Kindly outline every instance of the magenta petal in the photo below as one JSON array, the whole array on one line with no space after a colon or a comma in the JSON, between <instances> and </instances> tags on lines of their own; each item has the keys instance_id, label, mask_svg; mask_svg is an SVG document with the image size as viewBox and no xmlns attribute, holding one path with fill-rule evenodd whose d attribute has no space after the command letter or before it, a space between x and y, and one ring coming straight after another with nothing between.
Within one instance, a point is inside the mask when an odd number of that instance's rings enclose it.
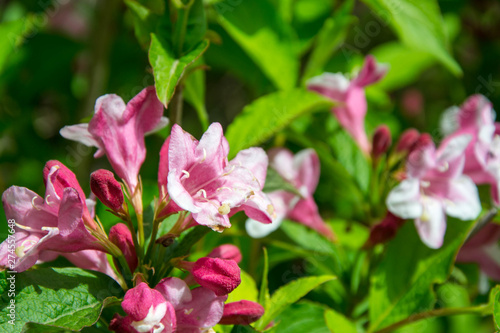
<instances>
[{"instance_id":1,"label":"magenta petal","mask_svg":"<svg viewBox=\"0 0 500 333\"><path fill-rule=\"evenodd\" d=\"M237 263L241 262L242 258L242 255L238 247L234 245L230 244L223 244L213 249L207 256L207 257L233 260Z\"/></svg>"},{"instance_id":2,"label":"magenta petal","mask_svg":"<svg viewBox=\"0 0 500 333\"><path fill-rule=\"evenodd\" d=\"M177 319L177 333L186 333L199 332L199 328L210 328L216 325L222 317L224 308L224 303L228 296L218 296L212 291L202 287L192 289L192 302L184 303L181 308L176 309Z\"/></svg>"},{"instance_id":3,"label":"magenta petal","mask_svg":"<svg viewBox=\"0 0 500 333\"><path fill-rule=\"evenodd\" d=\"M291 211L289 214L290 218L308 227L317 231L322 234L326 237L330 239L334 238L333 232L331 230L323 220L319 214L317 206L312 197L307 198L299 201Z\"/></svg>"},{"instance_id":4,"label":"magenta petal","mask_svg":"<svg viewBox=\"0 0 500 333\"><path fill-rule=\"evenodd\" d=\"M135 321L140 321L144 319L148 314L150 308L166 302L162 295L157 291L151 288L145 283L143 282L133 288L128 290L125 295L124 299L122 303L122 307L127 314Z\"/></svg>"}]
</instances>

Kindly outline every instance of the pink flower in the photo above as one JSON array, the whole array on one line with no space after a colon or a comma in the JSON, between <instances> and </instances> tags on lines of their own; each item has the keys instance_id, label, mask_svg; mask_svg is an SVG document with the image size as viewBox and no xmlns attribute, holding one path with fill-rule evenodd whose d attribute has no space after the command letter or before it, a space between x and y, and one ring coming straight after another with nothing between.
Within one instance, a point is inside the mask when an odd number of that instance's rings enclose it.
<instances>
[{"instance_id":1,"label":"pink flower","mask_svg":"<svg viewBox=\"0 0 500 333\"><path fill-rule=\"evenodd\" d=\"M86 250L97 250L104 251L104 247L88 232L87 227L94 228L95 226L86 207L85 199L81 197L82 191L73 173L59 162L52 161L47 164L52 166L46 175L46 190L45 197L41 197L27 188L12 186L4 192L2 198L7 220L15 220L15 239L16 271L23 271L34 265L39 259L44 261L54 259L54 252L61 253L68 253ZM8 255L10 254L7 241L0 245L0 265L5 267L8 263Z\"/></svg>"},{"instance_id":2,"label":"pink flower","mask_svg":"<svg viewBox=\"0 0 500 333\"><path fill-rule=\"evenodd\" d=\"M198 142L188 133L184 132L180 126L174 125L172 129L171 136L167 139L160 152L159 181L160 193L169 203L160 216L184 210L191 212L193 219L199 224L208 226L217 231L230 227L229 216L240 210L244 211L249 217L264 223L272 223L273 206L262 190L266 178L268 159L264 151L260 148L250 148L239 152L233 160L228 162L227 157L229 150L227 140L223 137L222 127L217 123L213 123Z\"/></svg>"},{"instance_id":3,"label":"pink flower","mask_svg":"<svg viewBox=\"0 0 500 333\"><path fill-rule=\"evenodd\" d=\"M330 239L334 238L333 232L328 227L319 214L317 206L313 198L313 194L318 184L320 173L320 165L318 157L314 150L310 149L302 150L294 156L289 150L282 148L275 148L268 153L271 159L270 164L283 178L291 184L299 191L300 195L282 190L274 191L268 194L275 208L276 215L276 219L271 225L264 225L257 223L251 219L247 220L246 225L246 230L251 237L258 238L264 237L277 229L285 218L289 218L316 230Z\"/></svg>"},{"instance_id":4,"label":"pink flower","mask_svg":"<svg viewBox=\"0 0 500 333\"><path fill-rule=\"evenodd\" d=\"M416 228L423 242L431 248L438 248L442 245L446 227L446 221L445 214L464 220L475 219L480 213L481 207L476 186L468 176L462 174L465 159L464 152L470 139L467 135L456 137L442 145L436 150L433 142L410 153L406 168L407 178L392 190L387 197L387 205L390 212L399 217L406 219L415 219Z\"/></svg>"},{"instance_id":5,"label":"pink flower","mask_svg":"<svg viewBox=\"0 0 500 333\"><path fill-rule=\"evenodd\" d=\"M176 329L176 319L174 307L171 303L166 301L162 294L158 291L150 288L146 283L143 282L126 292L122 305L123 310L127 313L127 317L115 317L111 322L109 328L117 332L158 332L173 333Z\"/></svg>"},{"instance_id":6,"label":"pink flower","mask_svg":"<svg viewBox=\"0 0 500 333\"><path fill-rule=\"evenodd\" d=\"M364 121L367 110L367 106L364 87L380 80L386 73L388 67L377 64L373 56L368 55L365 59L362 69L354 79L350 80L341 74L325 73L309 80L307 84L309 89L317 92L340 103L332 109L339 122L351 135L361 148L367 155L370 151L370 145L364 127Z\"/></svg>"},{"instance_id":7,"label":"pink flower","mask_svg":"<svg viewBox=\"0 0 500 333\"><path fill-rule=\"evenodd\" d=\"M154 87L148 87L143 90L126 105L119 96L112 94L102 96L96 101L95 114L89 123L63 127L60 132L62 136L68 139L78 141L88 146L94 146L98 148L94 156L99 157L106 155L113 168L119 177L123 179L133 193L138 183L138 176L140 168L145 159L146 151L144 140L145 135L160 129L167 125L169 119L162 117L163 106L156 96Z\"/></svg>"},{"instance_id":8,"label":"pink flower","mask_svg":"<svg viewBox=\"0 0 500 333\"><path fill-rule=\"evenodd\" d=\"M201 287L190 290L186 283L180 279L173 277L162 279L154 289L149 288L146 283L141 283L136 287L127 291L122 306L126 313L126 318L116 315L110 324L110 329L119 332L133 333L140 332L168 332L185 333L202 332L215 326L222 317L226 296L217 296L211 290Z\"/></svg>"},{"instance_id":9,"label":"pink flower","mask_svg":"<svg viewBox=\"0 0 500 333\"><path fill-rule=\"evenodd\" d=\"M264 313L264 308L258 303L246 300L242 300L237 302L233 302L225 304L223 316L219 323L223 325L248 325L258 320Z\"/></svg>"},{"instance_id":10,"label":"pink flower","mask_svg":"<svg viewBox=\"0 0 500 333\"><path fill-rule=\"evenodd\" d=\"M500 248L498 241L500 238L500 225L491 223L484 227L476 234L470 238L460 250L457 257L457 262L473 262L478 264L481 270L488 276L496 281L500 281Z\"/></svg>"},{"instance_id":11,"label":"pink flower","mask_svg":"<svg viewBox=\"0 0 500 333\"><path fill-rule=\"evenodd\" d=\"M472 138L465 152L466 160L465 158L464 174L469 175L476 184L490 184L492 187L492 196L496 204L500 204L499 186L500 180L500 123L494 123L495 113L490 102L483 95L472 95L460 108L454 107L447 110L443 116L442 123L442 128L445 134L450 134L445 140L445 142L452 139L457 136L467 134Z\"/></svg>"}]
</instances>

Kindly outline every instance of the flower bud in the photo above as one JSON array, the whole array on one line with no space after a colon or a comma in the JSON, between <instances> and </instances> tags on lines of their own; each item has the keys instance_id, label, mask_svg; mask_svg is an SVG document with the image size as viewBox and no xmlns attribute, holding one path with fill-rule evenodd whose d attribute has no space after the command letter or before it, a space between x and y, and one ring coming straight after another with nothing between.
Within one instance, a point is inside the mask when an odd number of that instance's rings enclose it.
<instances>
[{"instance_id":1,"label":"flower bud","mask_svg":"<svg viewBox=\"0 0 500 333\"><path fill-rule=\"evenodd\" d=\"M386 125L382 125L377 128L373 136L372 155L373 159L377 159L385 153L390 148L392 141L391 134L388 127Z\"/></svg>"},{"instance_id":2,"label":"flower bud","mask_svg":"<svg viewBox=\"0 0 500 333\"><path fill-rule=\"evenodd\" d=\"M230 244L223 244L213 249L206 257L233 260L237 263L241 262L242 258L242 255L238 247L234 245Z\"/></svg>"},{"instance_id":3,"label":"flower bud","mask_svg":"<svg viewBox=\"0 0 500 333\"><path fill-rule=\"evenodd\" d=\"M241 301L229 303L225 304L224 309L223 315L219 323L223 325L248 325L258 320L264 313L264 308L258 303L246 300L241 300Z\"/></svg>"},{"instance_id":4,"label":"flower bud","mask_svg":"<svg viewBox=\"0 0 500 333\"><path fill-rule=\"evenodd\" d=\"M406 152L410 150L411 150L412 146L416 143L420 136L420 134L417 130L412 128L407 130L403 132L396 146L396 152L400 153L401 152Z\"/></svg>"},{"instance_id":5,"label":"flower bud","mask_svg":"<svg viewBox=\"0 0 500 333\"><path fill-rule=\"evenodd\" d=\"M211 290L218 296L227 295L237 287L241 282L240 273L240 269L237 263L233 260L228 260L216 258L203 257L196 261L193 266L191 272L196 282L202 286Z\"/></svg>"},{"instance_id":6,"label":"flower bud","mask_svg":"<svg viewBox=\"0 0 500 333\"><path fill-rule=\"evenodd\" d=\"M90 184L92 192L100 199L102 203L111 209L116 212L122 210L122 206L124 201L123 193L119 182L115 180L113 173L111 171L103 169L95 171L91 174Z\"/></svg>"},{"instance_id":7,"label":"flower bud","mask_svg":"<svg viewBox=\"0 0 500 333\"><path fill-rule=\"evenodd\" d=\"M109 240L119 248L122 252L130 268L131 272L134 272L137 267L138 263L138 259L136 253L134 244L132 238L131 232L126 225L122 223L118 223L111 228L109 234Z\"/></svg>"},{"instance_id":8,"label":"flower bud","mask_svg":"<svg viewBox=\"0 0 500 333\"><path fill-rule=\"evenodd\" d=\"M415 142L410 148L410 153L414 151L418 150L428 145L433 143L433 140L430 134L426 133L422 133Z\"/></svg>"},{"instance_id":9,"label":"flower bud","mask_svg":"<svg viewBox=\"0 0 500 333\"><path fill-rule=\"evenodd\" d=\"M390 212L388 212L385 218L378 224L372 227L370 232L369 241L372 246L378 244L387 242L396 236L398 230L404 222L404 220L394 215Z\"/></svg>"}]
</instances>

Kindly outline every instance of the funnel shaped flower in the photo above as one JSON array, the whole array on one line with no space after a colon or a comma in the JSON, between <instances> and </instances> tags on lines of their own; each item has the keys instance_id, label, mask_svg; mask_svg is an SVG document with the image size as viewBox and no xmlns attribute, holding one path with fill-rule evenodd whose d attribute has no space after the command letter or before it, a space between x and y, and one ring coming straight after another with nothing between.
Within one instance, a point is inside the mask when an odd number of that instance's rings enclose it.
<instances>
[{"instance_id":1,"label":"funnel shaped flower","mask_svg":"<svg viewBox=\"0 0 500 333\"><path fill-rule=\"evenodd\" d=\"M202 332L216 325L222 317L224 309L224 303L228 296L217 296L212 290L202 287L198 287L191 290L183 280L173 277L162 279L155 288L163 295L166 300L174 306L177 319L177 328L176 333L181 333Z\"/></svg>"},{"instance_id":2,"label":"funnel shaped flower","mask_svg":"<svg viewBox=\"0 0 500 333\"><path fill-rule=\"evenodd\" d=\"M368 141L364 126L364 121L367 110L367 106L364 87L380 80L386 73L388 67L377 64L373 56L368 55L365 59L362 69L354 79L350 80L341 74L325 73L309 80L307 84L309 89L317 92L340 103L332 109L339 122L351 135L361 148L367 155L370 151L370 145Z\"/></svg>"},{"instance_id":3,"label":"funnel shaped flower","mask_svg":"<svg viewBox=\"0 0 500 333\"><path fill-rule=\"evenodd\" d=\"M445 214L464 220L470 220L475 218L480 214L481 206L476 186L468 176L462 174L463 167L465 160L464 152L470 140L469 136L457 136L436 150L434 144L429 144L414 151L409 155L407 163L407 178L392 190L387 197L387 204L389 211L395 215L405 219L414 219L420 237L425 244L432 248L438 248L442 245L446 227L446 221Z\"/></svg>"},{"instance_id":4,"label":"funnel shaped flower","mask_svg":"<svg viewBox=\"0 0 500 333\"><path fill-rule=\"evenodd\" d=\"M199 224L208 226L215 230L220 231L230 226L228 215L233 214L239 210L244 210L248 216L265 223L271 223L271 217L273 210L271 203L262 191L266 176L268 160L264 151L259 148L251 148L241 151L232 161L228 162L227 157L229 150L227 140L223 137L222 127L217 123L213 123L198 142L188 133L184 132L180 126L174 125L172 129L171 136L167 139L160 152L159 185L161 195L166 199L171 199L166 208L161 212L160 216L165 216L171 213L185 210L191 212L193 219Z\"/></svg>"},{"instance_id":5,"label":"funnel shaped flower","mask_svg":"<svg viewBox=\"0 0 500 333\"><path fill-rule=\"evenodd\" d=\"M275 208L276 214L276 220L270 225L264 225L257 223L251 219L246 222L246 228L249 235L255 238L261 238L276 230L285 218L289 218L316 230L330 239L334 238L333 232L328 227L319 214L317 206L313 198L313 194L316 189L319 180L320 172L320 165L318 157L314 150L310 149L302 150L294 156L289 150L281 148L275 148L268 153L271 159L270 164L282 177L297 189L300 195L282 190L274 191L268 194Z\"/></svg>"},{"instance_id":6,"label":"funnel shaped flower","mask_svg":"<svg viewBox=\"0 0 500 333\"><path fill-rule=\"evenodd\" d=\"M180 279L172 277L161 280L153 290L145 283L141 283L126 293L122 306L127 315L126 317L117 316L110 322L110 329L119 332L133 333L142 332L183 333L202 332L215 326L222 317L226 296L218 297L210 290L200 287L190 290L186 283Z\"/></svg>"},{"instance_id":7,"label":"funnel shaped flower","mask_svg":"<svg viewBox=\"0 0 500 333\"><path fill-rule=\"evenodd\" d=\"M239 266L234 260L230 260L215 258L203 257L196 261L193 266L191 272L196 282L202 286L211 290L214 291L217 296L227 295L237 287L241 282L240 274L241 274Z\"/></svg>"},{"instance_id":8,"label":"funnel shaped flower","mask_svg":"<svg viewBox=\"0 0 500 333\"><path fill-rule=\"evenodd\" d=\"M490 184L492 187L492 196L496 203L500 205L499 187L500 189L500 124L494 122L495 117L495 113L490 102L483 95L473 95L465 101L461 107L453 107L444 112L442 122L444 134L450 134L445 141L451 140L457 136L466 134L470 136L471 140L465 152L465 159L464 174L468 175L477 184Z\"/></svg>"},{"instance_id":9,"label":"funnel shaped flower","mask_svg":"<svg viewBox=\"0 0 500 333\"><path fill-rule=\"evenodd\" d=\"M248 325L258 320L264 313L264 308L258 303L246 300L242 300L237 302L233 302L225 304L223 316L219 324L226 325Z\"/></svg>"},{"instance_id":10,"label":"funnel shaped flower","mask_svg":"<svg viewBox=\"0 0 500 333\"><path fill-rule=\"evenodd\" d=\"M46 176L46 190L45 197L41 197L27 188L12 186L4 192L2 199L7 219L15 221L16 254L16 271L23 271L34 265L39 259L46 260L47 256L53 252L62 253L74 252L91 249L104 251L103 247L87 230L86 225L91 227L84 218L90 216L85 205L85 200L79 196L80 188L68 187L64 188L60 186L64 181L72 178L65 173L69 170L53 165ZM7 242L0 244L0 266L6 266L8 262Z\"/></svg>"},{"instance_id":11,"label":"funnel shaped flower","mask_svg":"<svg viewBox=\"0 0 500 333\"><path fill-rule=\"evenodd\" d=\"M146 283L143 282L126 292L122 305L123 310L127 313L128 317L115 317L110 324L110 329L120 332L160 332L171 333L175 332L176 326L176 319L174 307L171 303L167 302L159 291L150 288Z\"/></svg>"},{"instance_id":12,"label":"funnel shaped flower","mask_svg":"<svg viewBox=\"0 0 500 333\"><path fill-rule=\"evenodd\" d=\"M138 183L138 176L140 168L145 159L146 151L144 140L144 136L167 125L169 119L162 117L163 106L157 97L154 87L147 87L126 104L119 96L112 94L105 95L97 99L95 107L95 113L89 124L79 124L62 128L60 132L62 136L68 139L78 141L88 146L94 146L98 148L94 156L99 157L106 155L117 175L124 180L133 193Z\"/></svg>"}]
</instances>

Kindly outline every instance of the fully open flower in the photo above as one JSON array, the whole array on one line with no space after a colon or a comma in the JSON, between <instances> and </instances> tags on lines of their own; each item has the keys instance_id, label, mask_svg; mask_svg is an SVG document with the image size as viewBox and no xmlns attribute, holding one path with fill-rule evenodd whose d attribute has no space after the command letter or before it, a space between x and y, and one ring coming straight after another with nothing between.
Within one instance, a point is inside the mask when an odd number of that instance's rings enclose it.
<instances>
[{"instance_id":1,"label":"fully open flower","mask_svg":"<svg viewBox=\"0 0 500 333\"><path fill-rule=\"evenodd\" d=\"M145 159L146 151L144 140L145 135L160 129L168 124L168 119L163 117L163 106L157 97L154 87L147 87L125 105L124 101L119 96L112 94L102 96L96 102L94 116L88 124L79 124L62 128L60 132L62 136L68 139L78 141L88 146L94 146L98 148L94 156L99 157L106 155L117 175L124 180L133 193L138 183L138 176L140 168Z\"/></svg>"},{"instance_id":2,"label":"fully open flower","mask_svg":"<svg viewBox=\"0 0 500 333\"><path fill-rule=\"evenodd\" d=\"M334 237L333 233L328 227L319 214L317 206L314 200L313 195L318 183L320 174L320 165L318 157L314 150L310 149L302 150L294 156L289 150L282 148L276 148L269 152L271 167L275 169L282 177L297 189L300 195L282 190L274 191L268 194L275 208L276 214L276 220L271 224L265 225L258 223L254 220L250 219L246 221L246 229L249 235L255 238L260 238L265 236L277 229L285 218L289 218L316 230L330 239Z\"/></svg>"},{"instance_id":3,"label":"fully open flower","mask_svg":"<svg viewBox=\"0 0 500 333\"><path fill-rule=\"evenodd\" d=\"M471 140L465 152L465 159L464 174L468 175L477 184L490 184L492 187L492 196L497 205L500 205L500 124L494 122L495 117L495 113L490 102L483 95L473 95L462 104L461 108L453 107L447 110L444 115L442 121L442 125L444 133L449 135L445 141L450 140L457 136L466 134L470 136Z\"/></svg>"},{"instance_id":4,"label":"fully open flower","mask_svg":"<svg viewBox=\"0 0 500 333\"><path fill-rule=\"evenodd\" d=\"M4 192L2 199L7 219L15 221L16 257L16 271L23 271L31 267L39 260L47 260L54 259L54 252L61 253L67 253L85 250L99 250L104 251L104 247L87 229L95 226L86 207L85 200L81 195L82 191L73 174L59 162L55 163L51 161L47 165L53 165L49 170L46 176L46 190L45 197L41 197L27 188L12 186ZM6 241L0 245L0 266L6 266L8 262L8 243ZM75 187L65 187L71 185Z\"/></svg>"},{"instance_id":5,"label":"fully open flower","mask_svg":"<svg viewBox=\"0 0 500 333\"><path fill-rule=\"evenodd\" d=\"M190 290L186 283L178 278L171 277L161 280L154 289L149 288L146 283L141 283L136 287L127 291L122 306L126 313L127 317L115 316L110 325L110 329L119 332L135 333L140 332L169 333L171 332L182 333L204 332L217 324L222 317L224 309L224 302L228 296L217 296L211 290L201 287Z\"/></svg>"},{"instance_id":6,"label":"fully open flower","mask_svg":"<svg viewBox=\"0 0 500 333\"><path fill-rule=\"evenodd\" d=\"M199 224L208 226L215 230L220 231L231 226L228 216L240 210L244 210L249 217L264 223L272 223L273 206L262 190L265 181L268 161L267 156L261 148L250 148L239 152L235 158L229 162L227 158L229 147L226 139L224 138L221 125L217 123L213 123L198 142L190 134L183 131L177 124L173 126L171 136L167 139L160 152L159 181L160 193L168 203L159 216L163 216L183 210L191 212L193 219Z\"/></svg>"},{"instance_id":7,"label":"fully open flower","mask_svg":"<svg viewBox=\"0 0 500 333\"><path fill-rule=\"evenodd\" d=\"M350 80L340 73L325 73L309 80L307 84L309 89L317 92L335 101L340 103L332 109L339 122L351 135L361 148L367 155L370 151L370 144L367 138L364 126L364 121L367 110L367 106L364 87L380 80L386 73L388 67L377 64L373 56L368 55L365 59L362 69L354 79Z\"/></svg>"},{"instance_id":8,"label":"fully open flower","mask_svg":"<svg viewBox=\"0 0 500 333\"><path fill-rule=\"evenodd\" d=\"M420 237L425 244L432 248L438 248L442 245L446 227L446 221L445 214L464 220L470 220L476 218L482 210L476 186L468 176L462 174L465 159L464 152L470 139L467 135L456 137L441 145L437 151L432 143L413 151L409 156L407 163L407 178L403 181L390 192L387 199L388 210L395 215L405 219L414 219Z\"/></svg>"}]
</instances>

